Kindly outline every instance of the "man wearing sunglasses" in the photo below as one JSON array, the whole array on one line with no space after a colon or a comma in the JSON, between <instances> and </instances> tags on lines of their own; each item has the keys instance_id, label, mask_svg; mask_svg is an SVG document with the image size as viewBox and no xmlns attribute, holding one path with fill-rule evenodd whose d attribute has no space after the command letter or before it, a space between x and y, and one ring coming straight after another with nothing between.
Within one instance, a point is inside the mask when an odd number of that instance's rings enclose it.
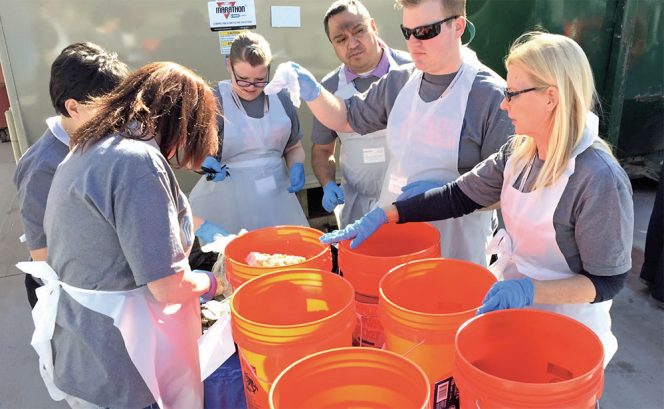
<instances>
[{"instance_id":1,"label":"man wearing sunglasses","mask_svg":"<svg viewBox=\"0 0 664 409\"><path fill-rule=\"evenodd\" d=\"M342 228L356 220L372 209L377 202L387 165L387 154L384 129L365 135L346 132L336 132L326 127L314 118L312 133L312 167L324 191L322 202L324 209L329 212L336 211L338 226ZM345 99L368 89L370 85L396 67L413 61L407 53L389 48L379 37L375 22L364 5L358 0L337 0L329 7L323 20L325 31L335 53L342 64L327 75L322 82L322 86L339 97ZM341 143L340 154L340 165L344 180L340 188L336 183L336 164L334 155L338 139Z\"/></svg>"},{"instance_id":2,"label":"man wearing sunglasses","mask_svg":"<svg viewBox=\"0 0 664 409\"><path fill-rule=\"evenodd\" d=\"M414 63L391 71L377 82L364 94L354 96L344 101L323 89L308 71L293 63L299 79L301 95L319 121L337 132L355 132L365 135L386 128L389 160L378 205L383 206L415 195L453 180L498 150L513 132L513 127L504 111L499 110L505 81L477 60L474 52L461 44L461 37L466 28L465 0L395 0L403 10L401 29ZM468 260L486 266L485 247L492 235L493 212L479 211L460 218L433 223L441 233L441 252L444 257Z\"/></svg>"}]
</instances>

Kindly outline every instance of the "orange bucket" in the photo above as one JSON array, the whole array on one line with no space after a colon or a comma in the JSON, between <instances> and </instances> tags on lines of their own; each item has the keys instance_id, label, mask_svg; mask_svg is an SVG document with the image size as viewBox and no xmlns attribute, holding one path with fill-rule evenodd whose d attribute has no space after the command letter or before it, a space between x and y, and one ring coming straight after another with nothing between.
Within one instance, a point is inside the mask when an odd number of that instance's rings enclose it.
<instances>
[{"instance_id":1,"label":"orange bucket","mask_svg":"<svg viewBox=\"0 0 664 409\"><path fill-rule=\"evenodd\" d=\"M288 365L307 355L328 349L351 346L353 329L355 325L354 291L349 282L341 277L326 271L310 269L299 269L268 273L247 282L237 289L231 301L231 327L234 339L237 344L243 372L245 394L248 408L268 408L268 392L271 384Z\"/></svg>"},{"instance_id":2,"label":"orange bucket","mask_svg":"<svg viewBox=\"0 0 664 409\"><path fill-rule=\"evenodd\" d=\"M368 348L340 348L314 354L295 362L280 374L270 391L270 409L335 408L383 408L422 409L428 407L430 398L429 383L423 371L409 360L388 351Z\"/></svg>"},{"instance_id":3,"label":"orange bucket","mask_svg":"<svg viewBox=\"0 0 664 409\"><path fill-rule=\"evenodd\" d=\"M332 271L332 258L329 246L320 243L319 238L323 233L316 229L300 226L276 226L253 230L232 240L225 249L225 267L231 287L235 290L246 281L269 272L293 269L309 268ZM246 258L250 252L256 252L272 254L285 254L305 257L306 261L289 266L271 267L250 266L246 262Z\"/></svg>"},{"instance_id":4,"label":"orange bucket","mask_svg":"<svg viewBox=\"0 0 664 409\"><path fill-rule=\"evenodd\" d=\"M379 297L379 282L386 273L395 267L410 261L440 256L440 234L436 228L427 223L409 223L401 224L389 223L382 226L356 249L350 249L350 241L343 241L339 243L339 252L338 256L339 268L345 278L352 283L357 293L372 297Z\"/></svg>"},{"instance_id":5,"label":"orange bucket","mask_svg":"<svg viewBox=\"0 0 664 409\"><path fill-rule=\"evenodd\" d=\"M440 236L438 230L429 224L425 223L409 223L405 224L384 224L381 228L356 249L350 249L350 241L340 242L338 256L339 268L345 278L351 282L356 292L358 323L353 337L355 345L381 347L384 342L382 326L377 316L378 303L379 283L382 277L393 268L410 261L440 256Z\"/></svg>"},{"instance_id":6,"label":"orange bucket","mask_svg":"<svg viewBox=\"0 0 664 409\"><path fill-rule=\"evenodd\" d=\"M466 321L474 316L490 287L497 281L494 275L484 267L467 261L437 258L414 261L394 268L380 281L379 317L384 328L386 349L410 358L422 368L427 375L433 389L432 397L435 407L449 407L455 404L458 408L458 398L452 375L452 363L454 355L454 338L458 328Z\"/></svg>"},{"instance_id":7,"label":"orange bucket","mask_svg":"<svg viewBox=\"0 0 664 409\"><path fill-rule=\"evenodd\" d=\"M462 408L507 408L520 409L533 408L552 409L556 408L577 409L588 409L595 408L603 390L603 346L595 333L584 325L566 316L546 311L527 309L517 309L491 312L471 319L460 328L455 339L456 348L453 375L459 389Z\"/></svg>"}]
</instances>

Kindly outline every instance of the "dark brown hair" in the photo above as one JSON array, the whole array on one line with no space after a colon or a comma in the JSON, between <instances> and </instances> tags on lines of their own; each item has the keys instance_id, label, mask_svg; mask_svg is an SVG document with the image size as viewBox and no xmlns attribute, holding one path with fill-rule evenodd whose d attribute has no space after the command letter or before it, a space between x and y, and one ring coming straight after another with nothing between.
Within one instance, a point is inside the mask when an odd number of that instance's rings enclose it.
<instances>
[{"instance_id":1,"label":"dark brown hair","mask_svg":"<svg viewBox=\"0 0 664 409\"><path fill-rule=\"evenodd\" d=\"M75 43L65 47L51 65L49 91L52 104L57 113L69 117L69 113L65 107L65 100L73 99L80 103L86 103L92 98L108 93L120 83L130 73L126 64L118 60L117 54L105 50L94 43L87 42L85 43Z\"/></svg>"},{"instance_id":2,"label":"dark brown hair","mask_svg":"<svg viewBox=\"0 0 664 409\"><path fill-rule=\"evenodd\" d=\"M71 144L74 149L82 149L113 133L118 133L127 138L143 140L148 140L156 137L161 152L168 160L175 155L177 166L197 168L206 156L215 154L218 148L216 119L217 111L216 101L211 90L201 77L181 65L169 62L157 62L145 65L130 75L111 93L92 100L92 104L96 110L94 118L87 122L72 135Z\"/></svg>"},{"instance_id":3,"label":"dark brown hair","mask_svg":"<svg viewBox=\"0 0 664 409\"><path fill-rule=\"evenodd\" d=\"M371 16L369 12L364 5L358 0L337 0L329 7L324 16L323 22L326 35L330 41L329 34L329 19L334 16L348 10L353 6L355 13L361 16L367 20L371 20Z\"/></svg>"}]
</instances>

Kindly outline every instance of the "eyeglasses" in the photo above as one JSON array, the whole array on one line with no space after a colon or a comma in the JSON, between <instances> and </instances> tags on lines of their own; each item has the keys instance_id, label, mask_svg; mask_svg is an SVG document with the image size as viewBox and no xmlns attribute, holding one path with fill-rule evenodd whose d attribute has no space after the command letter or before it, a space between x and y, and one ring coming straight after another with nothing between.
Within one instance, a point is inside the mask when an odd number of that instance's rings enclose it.
<instances>
[{"instance_id":1,"label":"eyeglasses","mask_svg":"<svg viewBox=\"0 0 664 409\"><path fill-rule=\"evenodd\" d=\"M400 26L403 36L408 41L411 35L415 38L419 40L427 40L436 37L441 31L441 26L446 22L461 17L460 15L456 15L444 19L440 21L427 25L419 26L411 29L404 27L402 23Z\"/></svg>"},{"instance_id":2,"label":"eyeglasses","mask_svg":"<svg viewBox=\"0 0 664 409\"><path fill-rule=\"evenodd\" d=\"M235 79L236 83L239 87L246 88L252 85L257 88L264 88L269 82L270 67L268 64L267 71L267 77L265 80L252 82L250 81L239 79L236 74L234 70L233 64L230 64L231 70Z\"/></svg>"},{"instance_id":3,"label":"eyeglasses","mask_svg":"<svg viewBox=\"0 0 664 409\"><path fill-rule=\"evenodd\" d=\"M504 98L505 98L507 102L511 102L512 98L521 94L526 93L533 91L543 89L548 87L531 87L533 88L528 88L523 90L517 91L512 91L504 90L503 92Z\"/></svg>"}]
</instances>

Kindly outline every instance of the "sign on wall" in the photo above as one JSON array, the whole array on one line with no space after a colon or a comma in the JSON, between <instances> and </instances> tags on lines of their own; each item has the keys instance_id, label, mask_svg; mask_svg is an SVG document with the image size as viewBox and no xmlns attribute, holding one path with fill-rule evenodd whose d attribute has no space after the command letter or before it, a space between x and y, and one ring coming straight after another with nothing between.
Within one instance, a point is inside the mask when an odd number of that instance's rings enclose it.
<instances>
[{"instance_id":1,"label":"sign on wall","mask_svg":"<svg viewBox=\"0 0 664 409\"><path fill-rule=\"evenodd\" d=\"M210 24L211 31L224 31L246 29L252 29L256 28L256 14L254 0L236 0L234 1L214 1L208 2L208 9Z\"/></svg>"}]
</instances>

